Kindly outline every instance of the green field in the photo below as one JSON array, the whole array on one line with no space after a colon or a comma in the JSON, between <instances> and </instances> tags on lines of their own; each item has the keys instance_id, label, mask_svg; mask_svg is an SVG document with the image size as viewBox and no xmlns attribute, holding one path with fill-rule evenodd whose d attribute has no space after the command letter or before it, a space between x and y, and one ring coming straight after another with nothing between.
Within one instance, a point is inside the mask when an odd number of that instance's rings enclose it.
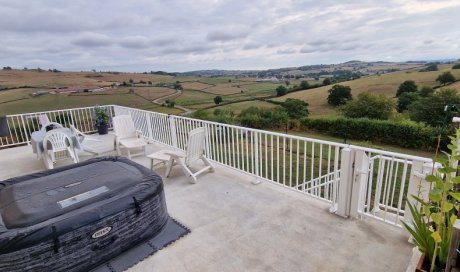
<instances>
[{"instance_id":1,"label":"green field","mask_svg":"<svg viewBox=\"0 0 460 272\"><path fill-rule=\"evenodd\" d=\"M151 102L158 99L161 104L166 100L175 101L176 104L192 110L206 109L209 113L217 109L228 109L237 114L252 106L267 108L272 108L276 105L260 99L273 99L277 101L283 101L288 98L295 98L307 101L309 105L310 117L333 117L338 114L335 109L329 106L326 101L328 91L332 86L327 86L290 93L282 97L275 97L277 87L285 84L284 79L277 82L257 82L258 78L244 77L179 77L139 73L103 73L81 72L64 72L60 73L11 70L0 70L0 101L0 115L82 107L107 104L115 104L171 114L180 114L184 111L177 108L165 107ZM378 75L364 76L356 80L338 83L352 87L353 97L363 92L369 92L394 97L398 86L406 80L414 80L418 86L437 86L436 77L444 71L451 71L457 79L460 79L460 70L451 70L452 65L439 65L440 71L430 72L419 72L420 67L410 67L406 70ZM53 94L57 87L106 86L115 86L124 82L131 82L131 86L121 86L97 93ZM429 153L386 146L378 146L365 142L350 142L359 145L367 145L378 148L429 157ZM289 132L309 137L341 142L343 140L310 132ZM171 87L173 82L180 82L184 89L178 93ZM31 96L36 90L48 90L50 94L39 96ZM303 79L289 79L289 87L300 84ZM323 77L318 80L307 79L310 85L322 83ZM223 100L222 104L216 105L213 100L217 96L221 96ZM446 87L460 90L460 81ZM162 84L167 87L155 87Z\"/></svg>"},{"instance_id":2,"label":"green field","mask_svg":"<svg viewBox=\"0 0 460 272\"><path fill-rule=\"evenodd\" d=\"M261 101L243 101L245 102L234 103L217 107L208 110L208 111L212 112L216 109L224 109L233 111L235 114L239 114L242 111L252 106L263 108L272 108L276 106L275 104L267 102Z\"/></svg>"},{"instance_id":3,"label":"green field","mask_svg":"<svg viewBox=\"0 0 460 272\"><path fill-rule=\"evenodd\" d=\"M403 82L407 80L414 80L418 86L437 86L436 78L444 71L450 71L458 79L460 79L460 69L454 70L449 69L453 65L445 66L446 65L438 67L444 70L429 72L420 72L416 71L408 72L399 72L384 74L380 76L376 75L364 77L356 80L338 83L342 85L350 86L352 90L352 94L355 98L359 93L366 92L370 92L376 94L382 94L390 97L394 97L399 86ZM274 99L278 101L283 101L288 98L293 98L305 100L309 103L309 109L311 116L318 117L336 116L337 114L336 110L327 104L327 100L328 90L333 86L324 86L319 88L296 92ZM460 91L459 81L445 88L455 88Z\"/></svg>"},{"instance_id":4,"label":"green field","mask_svg":"<svg viewBox=\"0 0 460 272\"><path fill-rule=\"evenodd\" d=\"M229 108L238 113L249 105L268 105L255 99L274 97L277 86L285 84L283 79L278 82L256 82L257 78L243 77L177 77L161 75L138 73L103 73L81 72L64 72L60 73L12 70L8 71L2 70L0 74L0 87L13 89L0 91L0 114L9 114L34 111L91 106L97 104L117 104L140 108L146 108L166 111L162 107L158 107L151 101L175 93L170 87L153 87L161 83L172 83L178 81L183 85L184 89L180 95L164 98L170 100L174 100L177 104L194 110L216 107L213 100L215 96L221 96L224 100L221 108ZM444 71L451 71L456 78L460 78L460 70L451 70L452 65L439 65L440 71L428 72L418 72L420 67L410 68L409 70L363 77L359 79L340 83L351 87L353 96L357 95L362 92L370 92L393 97L399 85L406 80L413 80L420 86L436 86L436 77ZM335 110L326 103L327 92L332 86L324 86L319 88L296 92L274 99L278 101L283 101L287 98L295 98L304 100L309 103L310 116L316 117L333 116L338 115ZM88 93L75 95L61 94L32 97L31 93L39 89L52 91L55 87L70 86L108 86L130 81L134 82L132 87L119 87L113 90L105 91L104 95ZM302 79L289 79L289 86L299 85ZM460 89L460 81L447 87ZM321 80L307 79L310 84L317 84L321 82ZM169 112L181 113L178 109L173 110L168 108ZM254 102L247 102L253 98ZM29 88L20 88L24 86Z\"/></svg>"}]
</instances>

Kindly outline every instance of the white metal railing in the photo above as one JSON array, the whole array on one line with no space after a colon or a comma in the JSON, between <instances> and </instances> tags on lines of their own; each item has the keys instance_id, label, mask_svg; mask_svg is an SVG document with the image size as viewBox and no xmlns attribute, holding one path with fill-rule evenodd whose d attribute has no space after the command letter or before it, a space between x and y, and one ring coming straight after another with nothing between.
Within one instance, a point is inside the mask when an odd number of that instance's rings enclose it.
<instances>
[{"instance_id":1,"label":"white metal railing","mask_svg":"<svg viewBox=\"0 0 460 272\"><path fill-rule=\"evenodd\" d=\"M409 180L413 174L412 163L415 161L424 163L433 161L431 159L374 149L325 141L231 125L199 120L178 116L174 116L124 107L115 106L115 114L130 114L135 121L138 128L143 131L145 137L157 142L176 148L185 149L188 131L198 127L205 127L207 131L207 157L215 162L252 175L256 178L267 180L275 183L336 205L340 183L341 163L341 150L346 147L352 150L353 154L359 151L367 156L367 161L359 161L353 156L351 165L354 179L363 178L363 190L359 191L361 201L357 207L357 213L361 216L371 217L396 226L401 226L401 220L404 216L407 201ZM362 167L366 168L365 173L359 174L356 170ZM362 166L354 165L356 163L365 164Z\"/></svg>"},{"instance_id":2,"label":"white metal railing","mask_svg":"<svg viewBox=\"0 0 460 272\"><path fill-rule=\"evenodd\" d=\"M9 115L7 115L7 121L10 131L10 136L6 137L0 137L0 148L22 145L30 143L30 136L32 132L40 129L39 118L42 115L46 115L50 121L59 123L66 125L71 124L77 127L81 132L95 132L96 130L94 126L94 107L86 107L80 108L59 110L28 113ZM109 114L113 117L113 106L106 106L109 110Z\"/></svg>"},{"instance_id":3,"label":"white metal railing","mask_svg":"<svg viewBox=\"0 0 460 272\"><path fill-rule=\"evenodd\" d=\"M124 114L131 114L137 129L143 131L143 136L147 139L179 149L185 150L188 132L198 127L205 127L207 131L206 156L212 161L249 174L257 178L267 180L331 203L335 203L337 196L337 189L340 171L339 167L340 163L339 159L340 149L346 145L272 132L259 130L178 116L169 115L119 106L114 106L115 115Z\"/></svg>"},{"instance_id":4,"label":"white metal railing","mask_svg":"<svg viewBox=\"0 0 460 272\"><path fill-rule=\"evenodd\" d=\"M370 217L397 226L401 226L401 220L405 215L406 204L411 180L420 169L413 166L433 162L429 159L415 156L337 143L225 124L147 111L126 107L108 105L110 115L130 114L137 129L142 131L144 139L166 145L173 148L185 150L189 131L199 127L205 127L207 131L206 146L206 156L214 162L251 175L257 179L266 180L330 203L335 209L338 205L347 206L346 216ZM46 114L51 121L66 122L74 125L83 132L95 132L93 112L95 107L82 108L13 115L7 116L12 136L0 138L0 148L28 143L32 131L39 129L37 121L39 115ZM345 191L345 199L338 200L340 188ZM353 189L345 188L343 184L347 180L353 184ZM345 147L349 157L343 157Z\"/></svg>"}]
</instances>

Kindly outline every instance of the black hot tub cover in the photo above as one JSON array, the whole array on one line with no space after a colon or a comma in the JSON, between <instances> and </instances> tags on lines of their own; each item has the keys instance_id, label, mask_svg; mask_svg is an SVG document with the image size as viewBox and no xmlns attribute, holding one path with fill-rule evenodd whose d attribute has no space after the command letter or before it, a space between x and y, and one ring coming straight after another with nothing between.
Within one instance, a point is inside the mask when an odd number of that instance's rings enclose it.
<instances>
[{"instance_id":1,"label":"black hot tub cover","mask_svg":"<svg viewBox=\"0 0 460 272\"><path fill-rule=\"evenodd\" d=\"M167 223L169 218L164 197L163 184L160 177L148 169L127 159L119 157L101 157L76 164L11 179L0 182L0 271L86 271L132 247L140 242L152 237L161 231Z\"/></svg>"}]
</instances>

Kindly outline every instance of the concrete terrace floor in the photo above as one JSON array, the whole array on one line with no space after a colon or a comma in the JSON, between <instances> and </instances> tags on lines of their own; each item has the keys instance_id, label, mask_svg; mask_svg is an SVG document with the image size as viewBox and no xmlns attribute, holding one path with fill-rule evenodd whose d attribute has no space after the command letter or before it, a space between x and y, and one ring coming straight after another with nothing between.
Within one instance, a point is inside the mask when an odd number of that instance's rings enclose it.
<instances>
[{"instance_id":1,"label":"concrete terrace floor","mask_svg":"<svg viewBox=\"0 0 460 272\"><path fill-rule=\"evenodd\" d=\"M170 215L191 229L191 233L129 269L130 272L145 271L405 271L409 261L412 247L401 234L401 230L370 219L362 220L344 219L328 212L329 205L301 194L267 182L256 185L250 184L254 177L217 165L215 173L206 173L200 176L198 184L189 183L178 166L172 171L170 178L164 179L167 205ZM44 170L43 162L37 159L30 146L23 146L9 149L0 150L0 180ZM136 157L135 161L149 168L149 160L144 157ZM156 145L148 145L148 153L161 148ZM108 140L102 144L110 151L112 142ZM156 170L161 176L165 172L161 167ZM90 157L80 155L81 161Z\"/></svg>"}]
</instances>

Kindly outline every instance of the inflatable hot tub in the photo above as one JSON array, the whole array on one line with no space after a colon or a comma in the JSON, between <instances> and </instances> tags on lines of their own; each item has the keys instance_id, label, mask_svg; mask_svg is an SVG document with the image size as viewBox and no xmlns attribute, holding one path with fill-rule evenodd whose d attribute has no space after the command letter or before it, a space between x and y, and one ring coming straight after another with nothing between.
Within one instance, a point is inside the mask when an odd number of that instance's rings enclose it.
<instances>
[{"instance_id":1,"label":"inflatable hot tub","mask_svg":"<svg viewBox=\"0 0 460 272\"><path fill-rule=\"evenodd\" d=\"M169 218L166 206L161 177L144 167L127 159L119 157L102 157L68 166L11 179L0 182L0 271L87 271L127 250L141 242L158 234L165 226Z\"/></svg>"}]
</instances>

